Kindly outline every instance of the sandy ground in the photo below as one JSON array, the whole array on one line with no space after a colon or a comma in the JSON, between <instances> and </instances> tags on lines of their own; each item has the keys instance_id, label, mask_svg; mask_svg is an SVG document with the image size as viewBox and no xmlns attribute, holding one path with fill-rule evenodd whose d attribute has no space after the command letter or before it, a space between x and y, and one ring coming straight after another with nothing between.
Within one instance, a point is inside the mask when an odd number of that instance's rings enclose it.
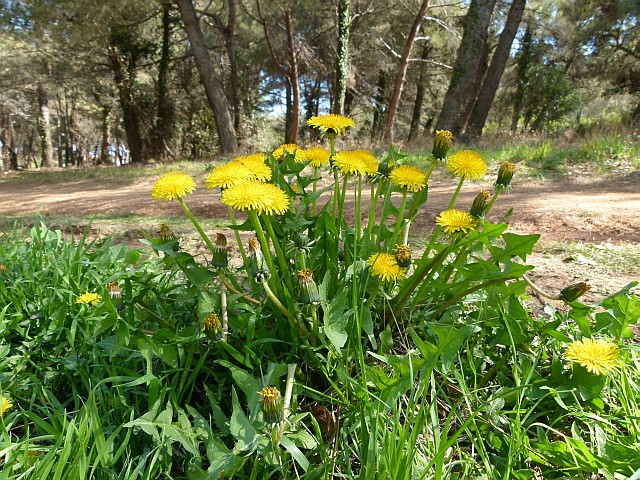
<instances>
[{"instance_id":1,"label":"sandy ground","mask_svg":"<svg viewBox=\"0 0 640 480\"><path fill-rule=\"evenodd\" d=\"M522 234L541 233L541 241L583 242L612 246L621 242L640 243L640 171L610 179L565 180L554 182L514 181L514 190L508 195L500 198L491 213L490 221L499 221L510 209L513 213L508 217L509 231ZM100 184L93 181L85 181L42 185L29 182L0 181L0 216L30 216L39 211L44 215L86 217L93 214L110 215L134 214L156 217L182 215L181 207L175 202L161 202L153 200L150 195L152 180L131 184ZM534 254L527 263L537 266L533 277L552 291L569 283L588 279L593 286L589 296L594 299L615 291L633 280L640 280L640 265L621 265L612 272L611 267L602 269L587 260L561 256ZM430 182L429 201L421 210L412 229L413 235L432 230L436 215L446 208L455 188L450 181ZM198 217L227 218L227 208L219 202L219 194L201 187L187 199L192 212ZM473 199L481 188L492 188L489 182L465 183L456 203L457 208L468 209ZM368 199L368 191L362 197Z\"/></svg>"}]
</instances>

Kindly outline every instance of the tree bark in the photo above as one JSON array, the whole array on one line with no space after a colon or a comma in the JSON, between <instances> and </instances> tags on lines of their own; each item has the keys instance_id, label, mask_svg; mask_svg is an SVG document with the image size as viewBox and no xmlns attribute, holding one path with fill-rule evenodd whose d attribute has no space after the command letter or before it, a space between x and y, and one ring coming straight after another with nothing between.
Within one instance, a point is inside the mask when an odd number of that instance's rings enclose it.
<instances>
[{"instance_id":1,"label":"tree bark","mask_svg":"<svg viewBox=\"0 0 640 480\"><path fill-rule=\"evenodd\" d=\"M3 114L1 118L0 129L0 143L2 143L2 148L0 152L2 158L3 170L5 172L9 171L10 167L10 162L12 154L11 148L12 140L12 122L10 114Z\"/></svg>"},{"instance_id":2,"label":"tree bark","mask_svg":"<svg viewBox=\"0 0 640 480\"><path fill-rule=\"evenodd\" d=\"M109 127L108 118L110 111L110 107L106 106L103 106L102 113L101 146L100 153L100 157L99 164L104 165L109 164L109 155L108 151L109 145Z\"/></svg>"},{"instance_id":3,"label":"tree bark","mask_svg":"<svg viewBox=\"0 0 640 480\"><path fill-rule=\"evenodd\" d=\"M239 135L242 122L242 101L239 76L238 71L236 50L237 44L236 33L238 0L228 0L228 22L225 31L225 40L230 63L230 74L231 90L234 118L234 128L237 136Z\"/></svg>"},{"instance_id":4,"label":"tree bark","mask_svg":"<svg viewBox=\"0 0 640 480\"><path fill-rule=\"evenodd\" d=\"M287 140L288 143L295 144L298 136L299 122L300 101L299 80L298 65L293 34L291 22L291 13L288 7L285 10L285 22L289 53L289 63L290 81L292 89L292 97L293 102L291 116L291 128L289 136Z\"/></svg>"},{"instance_id":5,"label":"tree bark","mask_svg":"<svg viewBox=\"0 0 640 480\"><path fill-rule=\"evenodd\" d=\"M347 79L349 67L349 45L350 23L350 0L338 0L338 37L336 65L336 74L334 98L332 113L340 115L345 115L345 99L347 88Z\"/></svg>"},{"instance_id":6,"label":"tree bark","mask_svg":"<svg viewBox=\"0 0 640 480\"><path fill-rule=\"evenodd\" d=\"M381 69L378 75L378 80L374 97L374 112L371 130L371 138L373 139L377 137L382 125L382 123L384 112L386 91L387 75L385 71Z\"/></svg>"},{"instance_id":7,"label":"tree bark","mask_svg":"<svg viewBox=\"0 0 640 480\"><path fill-rule=\"evenodd\" d=\"M521 114L522 105L524 100L527 80L528 67L533 55L532 27L528 24L524 35L521 48L518 56L516 72L517 76L517 84L514 99L513 111L510 128L511 134L516 133L518 124Z\"/></svg>"},{"instance_id":8,"label":"tree bark","mask_svg":"<svg viewBox=\"0 0 640 480\"><path fill-rule=\"evenodd\" d=\"M405 81L411 52L417 34L421 27L429 5L429 0L423 0L418 13L415 18L412 26L406 41L396 77L393 93L388 107L387 114L383 136L383 140L390 141L394 138L392 130Z\"/></svg>"},{"instance_id":9,"label":"tree bark","mask_svg":"<svg viewBox=\"0 0 640 480\"><path fill-rule=\"evenodd\" d=\"M527 0L513 0L506 21L505 26L500 36L498 44L491 60L491 63L483 81L482 87L474 105L471 115L469 119L466 131L470 136L477 137L481 136L488 114L496 94L500 81L508 60L511 47L521 21Z\"/></svg>"},{"instance_id":10,"label":"tree bark","mask_svg":"<svg viewBox=\"0 0 640 480\"><path fill-rule=\"evenodd\" d=\"M426 76L426 61L432 48L428 41L424 46L421 56L422 64L421 62L420 73L416 87L416 97L413 110L410 128L408 136L408 141L410 141L417 136L420 128L421 120L421 113L425 90Z\"/></svg>"},{"instance_id":11,"label":"tree bark","mask_svg":"<svg viewBox=\"0 0 640 480\"><path fill-rule=\"evenodd\" d=\"M169 78L170 70L171 26L171 3L165 1L162 6L163 8L162 21L162 36L161 57L158 66L157 97L156 123L155 127L153 144L150 148L154 154L164 157L166 156L166 148L172 141L174 134L175 110L175 106L170 94Z\"/></svg>"},{"instance_id":12,"label":"tree bark","mask_svg":"<svg viewBox=\"0 0 640 480\"><path fill-rule=\"evenodd\" d=\"M204 87L208 102L215 118L221 153L231 153L238 150L237 140L232 121L227 100L224 94L221 82L214 69L213 63L208 53L204 39L192 0L175 0L194 56L195 64Z\"/></svg>"},{"instance_id":13,"label":"tree bark","mask_svg":"<svg viewBox=\"0 0 640 480\"><path fill-rule=\"evenodd\" d=\"M487 43L488 33L488 28L496 0L472 0L465 18L463 36L456 57L453 74L436 124L436 130L449 130L455 135L459 134L463 126L461 124L462 106L471 98L475 96L475 92L470 89L480 64L483 45Z\"/></svg>"},{"instance_id":14,"label":"tree bark","mask_svg":"<svg viewBox=\"0 0 640 480\"><path fill-rule=\"evenodd\" d=\"M39 104L41 121L40 126L41 150L41 167L51 167L53 164L53 149L51 133L50 112L48 100L48 93L45 85L41 82L39 82L37 87L38 99Z\"/></svg>"},{"instance_id":15,"label":"tree bark","mask_svg":"<svg viewBox=\"0 0 640 480\"><path fill-rule=\"evenodd\" d=\"M460 107L460 115L459 119L460 127L460 132L464 132L468 120L470 116L476 99L481 89L484 77L488 69L490 48L488 42L485 42L481 47L480 59L473 79L468 88L469 94L462 103Z\"/></svg>"},{"instance_id":16,"label":"tree bark","mask_svg":"<svg viewBox=\"0 0 640 480\"><path fill-rule=\"evenodd\" d=\"M130 158L132 163L141 163L144 161L143 154L143 145L140 126L137 109L134 103L133 94L131 87L126 77L124 65L115 41L112 40L112 44L109 50L114 73L114 77L119 93L120 104L122 109L123 121L127 143L130 153Z\"/></svg>"}]
</instances>

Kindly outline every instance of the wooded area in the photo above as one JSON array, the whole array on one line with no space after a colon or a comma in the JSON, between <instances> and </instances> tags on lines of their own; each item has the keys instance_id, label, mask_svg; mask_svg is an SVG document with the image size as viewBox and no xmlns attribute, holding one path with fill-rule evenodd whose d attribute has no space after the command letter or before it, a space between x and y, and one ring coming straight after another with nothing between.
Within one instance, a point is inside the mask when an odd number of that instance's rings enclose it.
<instances>
[{"instance_id":1,"label":"wooded area","mask_svg":"<svg viewBox=\"0 0 640 480\"><path fill-rule=\"evenodd\" d=\"M119 164L265 149L284 143L312 143L314 134L306 128L306 118L331 111L353 117L358 127L352 134L359 142L419 142L435 129L446 129L463 138L478 138L483 132L554 133L567 128L581 129L594 122L612 121L628 124L640 120L640 4L635 0L514 0L428 1L337 0L322 2L307 0L130 1L120 0L0 0L0 136L4 170L39 167Z\"/></svg>"}]
</instances>

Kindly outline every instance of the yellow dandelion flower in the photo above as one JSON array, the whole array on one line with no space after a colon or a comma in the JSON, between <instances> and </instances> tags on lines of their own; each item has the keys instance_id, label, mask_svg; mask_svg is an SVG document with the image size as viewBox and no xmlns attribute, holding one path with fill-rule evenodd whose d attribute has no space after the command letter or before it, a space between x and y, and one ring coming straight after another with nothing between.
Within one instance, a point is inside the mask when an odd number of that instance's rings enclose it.
<instances>
[{"instance_id":1,"label":"yellow dandelion flower","mask_svg":"<svg viewBox=\"0 0 640 480\"><path fill-rule=\"evenodd\" d=\"M330 114L329 115L317 116L312 117L307 121L307 125L313 127L317 128L324 133L328 132L337 135L345 135L347 127L355 127L355 124L352 119L340 115Z\"/></svg>"},{"instance_id":2,"label":"yellow dandelion flower","mask_svg":"<svg viewBox=\"0 0 640 480\"><path fill-rule=\"evenodd\" d=\"M309 161L309 166L316 168L326 165L330 164L330 159L331 153L327 150L319 146L313 146L305 151L306 156Z\"/></svg>"},{"instance_id":3,"label":"yellow dandelion flower","mask_svg":"<svg viewBox=\"0 0 640 480\"><path fill-rule=\"evenodd\" d=\"M4 396L1 396L0 411L0 417L2 416L13 407L13 403L9 399Z\"/></svg>"},{"instance_id":4,"label":"yellow dandelion flower","mask_svg":"<svg viewBox=\"0 0 640 480\"><path fill-rule=\"evenodd\" d=\"M474 218L467 212L455 209L450 209L440 213L436 219L437 224L444 228L445 233L450 234L454 234L460 232L466 233L475 228L476 222Z\"/></svg>"},{"instance_id":5,"label":"yellow dandelion flower","mask_svg":"<svg viewBox=\"0 0 640 480\"><path fill-rule=\"evenodd\" d=\"M367 175L367 166L360 154L348 151L336 153L333 159L333 164L345 175Z\"/></svg>"},{"instance_id":6,"label":"yellow dandelion flower","mask_svg":"<svg viewBox=\"0 0 640 480\"><path fill-rule=\"evenodd\" d=\"M173 200L181 198L195 191L196 187L195 181L187 174L179 171L169 172L159 177L152 189L152 198L162 200Z\"/></svg>"},{"instance_id":7,"label":"yellow dandelion flower","mask_svg":"<svg viewBox=\"0 0 640 480\"><path fill-rule=\"evenodd\" d=\"M380 277L382 281L396 281L402 277L404 273L404 271L398 264L395 257L393 255L386 253L378 253L370 256L366 263L371 267L371 275L375 277Z\"/></svg>"},{"instance_id":8,"label":"yellow dandelion flower","mask_svg":"<svg viewBox=\"0 0 640 480\"><path fill-rule=\"evenodd\" d=\"M618 346L613 342L603 339L598 339L585 338L573 342L565 349L565 358L571 361L578 363L584 367L590 372L599 375L608 373L616 369L620 361L620 356Z\"/></svg>"},{"instance_id":9,"label":"yellow dandelion flower","mask_svg":"<svg viewBox=\"0 0 640 480\"><path fill-rule=\"evenodd\" d=\"M379 162L376 158L370 151L366 150L355 150L351 152L355 155L359 155L361 159L365 165L366 174L370 176L376 174L378 171Z\"/></svg>"},{"instance_id":10,"label":"yellow dandelion flower","mask_svg":"<svg viewBox=\"0 0 640 480\"><path fill-rule=\"evenodd\" d=\"M264 154L255 154L253 155L237 157L233 160L240 163L249 169L255 179L264 182L271 180L272 176L272 169L265 163Z\"/></svg>"},{"instance_id":11,"label":"yellow dandelion flower","mask_svg":"<svg viewBox=\"0 0 640 480\"><path fill-rule=\"evenodd\" d=\"M259 214L283 214L288 210L290 201L288 196L281 189L274 185L260 182L256 180L251 180L234 185L224 190L221 199L222 203L241 211L255 211Z\"/></svg>"},{"instance_id":12,"label":"yellow dandelion flower","mask_svg":"<svg viewBox=\"0 0 640 480\"><path fill-rule=\"evenodd\" d=\"M223 189L228 188L232 186L255 178L255 174L251 170L251 169L239 162L232 161L223 164L216 167L210 172L205 181L205 187L208 189L219 187Z\"/></svg>"},{"instance_id":13,"label":"yellow dandelion flower","mask_svg":"<svg viewBox=\"0 0 640 480\"><path fill-rule=\"evenodd\" d=\"M455 174L466 179L481 179L487 172L487 165L479 154L473 151L465 150L456 153L450 156L447 162L447 169L451 171Z\"/></svg>"},{"instance_id":14,"label":"yellow dandelion flower","mask_svg":"<svg viewBox=\"0 0 640 480\"><path fill-rule=\"evenodd\" d=\"M94 306L102 300L100 295L91 292L87 292L79 296L75 299L77 304L84 304Z\"/></svg>"},{"instance_id":15,"label":"yellow dandelion flower","mask_svg":"<svg viewBox=\"0 0 640 480\"><path fill-rule=\"evenodd\" d=\"M275 159L280 160L285 155L285 151L294 155L294 160L298 163L304 163L307 159L305 152L301 147L296 144L283 144L273 151L272 155Z\"/></svg>"},{"instance_id":16,"label":"yellow dandelion flower","mask_svg":"<svg viewBox=\"0 0 640 480\"><path fill-rule=\"evenodd\" d=\"M392 171L389 176L390 181L395 185L403 189L413 192L419 191L426 186L427 178L426 173L419 167L407 165L401 165Z\"/></svg>"}]
</instances>

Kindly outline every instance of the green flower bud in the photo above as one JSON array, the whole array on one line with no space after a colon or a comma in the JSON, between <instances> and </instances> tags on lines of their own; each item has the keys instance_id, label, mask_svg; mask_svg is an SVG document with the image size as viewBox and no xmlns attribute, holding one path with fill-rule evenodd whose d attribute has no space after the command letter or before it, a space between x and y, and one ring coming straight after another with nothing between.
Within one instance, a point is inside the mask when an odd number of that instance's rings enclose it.
<instances>
[{"instance_id":1,"label":"green flower bud","mask_svg":"<svg viewBox=\"0 0 640 480\"><path fill-rule=\"evenodd\" d=\"M305 269L298 271L298 277L300 289L300 303L307 305L314 305L320 303L320 297L317 285L313 279L312 269Z\"/></svg>"},{"instance_id":2,"label":"green flower bud","mask_svg":"<svg viewBox=\"0 0 640 480\"><path fill-rule=\"evenodd\" d=\"M402 268L408 268L411 264L412 258L410 249L407 244L397 245L395 255L395 259L398 265Z\"/></svg>"},{"instance_id":3,"label":"green flower bud","mask_svg":"<svg viewBox=\"0 0 640 480\"><path fill-rule=\"evenodd\" d=\"M475 198L471 207L470 212L471 216L480 219L484 218L486 211L490 201L491 195L488 190L481 190L479 194Z\"/></svg>"},{"instance_id":4,"label":"green flower bud","mask_svg":"<svg viewBox=\"0 0 640 480\"><path fill-rule=\"evenodd\" d=\"M212 255L211 266L219 268L227 268L228 264L228 251L227 240L225 236L221 233L217 233L216 241L214 246L213 257Z\"/></svg>"},{"instance_id":5,"label":"green flower bud","mask_svg":"<svg viewBox=\"0 0 640 480\"><path fill-rule=\"evenodd\" d=\"M204 319L203 323L202 330L210 339L215 341L220 340L223 334L223 328L219 319L218 315L214 313L209 313Z\"/></svg>"},{"instance_id":6,"label":"green flower bud","mask_svg":"<svg viewBox=\"0 0 640 480\"><path fill-rule=\"evenodd\" d=\"M267 386L260 391L261 399L260 405L263 416L263 421L267 426L277 425L284 421L284 403L281 395L278 389L273 386Z\"/></svg>"},{"instance_id":7,"label":"green flower bud","mask_svg":"<svg viewBox=\"0 0 640 480\"><path fill-rule=\"evenodd\" d=\"M167 243L176 239L176 235L174 233L166 223L162 223L158 232L158 238L159 238L165 243Z\"/></svg>"},{"instance_id":8,"label":"green flower bud","mask_svg":"<svg viewBox=\"0 0 640 480\"><path fill-rule=\"evenodd\" d=\"M560 298L566 303L570 303L576 300L582 296L591 289L591 286L584 282L580 282L569 286L561 290L560 294Z\"/></svg>"},{"instance_id":9,"label":"green flower bud","mask_svg":"<svg viewBox=\"0 0 640 480\"><path fill-rule=\"evenodd\" d=\"M499 194L505 192L511 189L510 183L514 175L515 171L515 165L512 163L506 161L502 163L498 172L497 180L495 181L494 185Z\"/></svg>"},{"instance_id":10,"label":"green flower bud","mask_svg":"<svg viewBox=\"0 0 640 480\"><path fill-rule=\"evenodd\" d=\"M248 242L248 257L250 264L253 278L258 282L269 279L271 275L269 268L262 252L257 238L253 237Z\"/></svg>"},{"instance_id":11,"label":"green flower bud","mask_svg":"<svg viewBox=\"0 0 640 480\"><path fill-rule=\"evenodd\" d=\"M124 309L124 305L121 291L117 283L118 282L109 282L107 285L107 289L110 298L113 304L117 311L121 311Z\"/></svg>"},{"instance_id":12,"label":"green flower bud","mask_svg":"<svg viewBox=\"0 0 640 480\"><path fill-rule=\"evenodd\" d=\"M432 153L435 158L442 161L446 159L449 150L452 144L453 135L450 131L446 130L437 130L435 135Z\"/></svg>"},{"instance_id":13,"label":"green flower bud","mask_svg":"<svg viewBox=\"0 0 640 480\"><path fill-rule=\"evenodd\" d=\"M378 173L382 176L387 178L396 166L395 161L391 159L387 159L379 163L378 168Z\"/></svg>"}]
</instances>

